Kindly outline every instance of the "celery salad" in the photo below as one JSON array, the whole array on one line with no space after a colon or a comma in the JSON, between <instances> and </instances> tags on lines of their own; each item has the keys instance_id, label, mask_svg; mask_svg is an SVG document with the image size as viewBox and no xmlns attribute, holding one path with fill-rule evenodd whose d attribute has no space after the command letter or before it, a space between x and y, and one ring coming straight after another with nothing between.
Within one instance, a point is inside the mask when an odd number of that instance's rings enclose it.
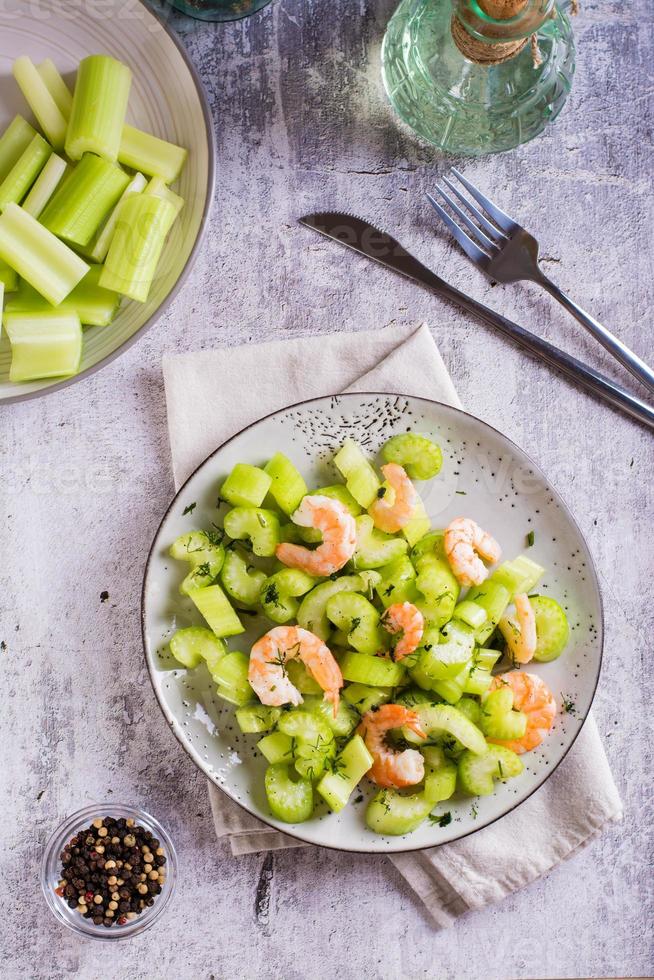
<instances>
[{"instance_id":1,"label":"celery salad","mask_svg":"<svg viewBox=\"0 0 654 980\"><path fill-rule=\"evenodd\" d=\"M125 123L132 81L131 68L106 55L91 55L80 62L72 93L50 58L37 66L24 54L14 62L13 73L42 133L18 114L0 137L0 312L12 353L9 381L20 382L75 375L80 368L85 327L109 327L117 314L123 296L142 303L147 300L168 235L185 202L170 187L178 178L187 159L187 150Z\"/></svg>"},{"instance_id":2,"label":"celery salad","mask_svg":"<svg viewBox=\"0 0 654 980\"><path fill-rule=\"evenodd\" d=\"M545 570L524 554L501 562L501 545L469 515L458 517L443 528L433 529L413 482L437 478L443 459L438 444L412 431L390 437L381 450L383 464L379 473L355 442L347 439L333 460L342 482L310 490L293 462L279 452L262 467L238 462L221 486L220 499L230 507L220 525L186 532L171 544L170 555L189 566L179 590L192 601L204 623L178 630L169 641L173 658L189 671L205 663L221 697L233 705L239 730L254 737L266 763L265 792L272 817L293 825L310 819L321 800L334 812L344 809L363 779L377 787L365 813L369 830L388 836L411 833L454 793L474 797L493 793L496 782L520 777L523 754L537 747L549 733L558 710L554 697L540 677L521 668L530 661L551 661L564 651L570 630L560 603L534 591ZM243 617L254 613L270 622L250 650L229 649L227 640L244 632Z\"/></svg>"}]
</instances>

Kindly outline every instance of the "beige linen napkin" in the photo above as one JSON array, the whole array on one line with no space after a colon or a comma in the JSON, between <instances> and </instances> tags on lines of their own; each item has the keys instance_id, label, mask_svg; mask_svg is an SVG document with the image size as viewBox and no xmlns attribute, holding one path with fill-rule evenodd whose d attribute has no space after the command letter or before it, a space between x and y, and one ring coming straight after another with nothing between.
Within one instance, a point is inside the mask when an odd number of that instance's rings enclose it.
<instances>
[{"instance_id":1,"label":"beige linen napkin","mask_svg":"<svg viewBox=\"0 0 654 980\"><path fill-rule=\"evenodd\" d=\"M461 405L444 364L427 326L388 328L378 331L313 337L164 357L163 366L175 482L179 486L211 451L248 424L287 405L313 397L349 391L395 391ZM563 764L535 794L499 822L463 840L418 852L388 856L424 903L439 928L450 926L458 915L497 901L532 881L588 844L609 821L622 818L622 807L595 724L591 716ZM210 782L209 791L217 836L229 836L233 854L306 845L282 833L271 830L241 809Z\"/></svg>"}]
</instances>

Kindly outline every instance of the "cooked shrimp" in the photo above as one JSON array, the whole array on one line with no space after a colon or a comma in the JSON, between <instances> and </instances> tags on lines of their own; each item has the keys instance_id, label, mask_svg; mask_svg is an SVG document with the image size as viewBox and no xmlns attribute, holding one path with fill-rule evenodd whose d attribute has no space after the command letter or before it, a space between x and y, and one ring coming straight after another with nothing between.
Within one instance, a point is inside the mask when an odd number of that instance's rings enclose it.
<instances>
[{"instance_id":1,"label":"cooked shrimp","mask_svg":"<svg viewBox=\"0 0 654 980\"><path fill-rule=\"evenodd\" d=\"M367 774L372 781L381 786L398 788L418 784L424 778L424 759L420 752L414 749L396 750L386 744L385 735L389 730L407 726L421 738L427 737L420 726L418 715L405 707L397 704L383 704L375 711L370 711L365 714L357 730L362 737L374 760L372 767Z\"/></svg>"},{"instance_id":2,"label":"cooked shrimp","mask_svg":"<svg viewBox=\"0 0 654 980\"><path fill-rule=\"evenodd\" d=\"M522 664L527 663L532 659L536 651L537 643L536 623L534 611L528 597L525 593L515 594L514 601L516 612L516 620L506 615L499 620L498 626L506 641L509 651L514 662Z\"/></svg>"},{"instance_id":3,"label":"cooked shrimp","mask_svg":"<svg viewBox=\"0 0 654 980\"><path fill-rule=\"evenodd\" d=\"M285 668L286 661L299 657L313 678L324 691L324 698L332 703L336 715L339 701L339 690L343 685L343 679L339 665L324 642L311 632L296 626L279 626L272 629L259 639L251 649L248 673L248 681L264 705L277 706L289 703L295 705L302 703L303 699L300 693L291 682Z\"/></svg>"},{"instance_id":4,"label":"cooked shrimp","mask_svg":"<svg viewBox=\"0 0 654 980\"><path fill-rule=\"evenodd\" d=\"M396 533L409 523L413 515L418 498L416 490L402 466L395 463L388 463L381 468L382 474L393 492L394 498L391 504L384 496L377 498L369 508L369 513L376 527L381 530L390 533Z\"/></svg>"},{"instance_id":5,"label":"cooked shrimp","mask_svg":"<svg viewBox=\"0 0 654 980\"><path fill-rule=\"evenodd\" d=\"M556 701L546 684L536 675L521 671L512 671L493 678L490 690L494 690L503 685L509 685L513 691L514 697L513 707L527 714L527 728L524 736L518 740L502 740L489 738L488 741L504 746L519 754L530 751L540 744L552 728L557 710Z\"/></svg>"},{"instance_id":6,"label":"cooked shrimp","mask_svg":"<svg viewBox=\"0 0 654 980\"><path fill-rule=\"evenodd\" d=\"M340 570L353 555L356 544L356 525L353 517L340 501L321 495L304 496L299 508L292 514L292 521L299 526L315 528L322 531L323 541L315 550L289 543L282 543L276 547L276 557L285 565L300 569L310 575L326 577Z\"/></svg>"},{"instance_id":7,"label":"cooked shrimp","mask_svg":"<svg viewBox=\"0 0 654 980\"><path fill-rule=\"evenodd\" d=\"M416 650L420 644L424 629L424 617L418 608L410 602L395 603L387 608L381 620L382 625L387 632L400 638L395 642L393 653L394 660L398 661Z\"/></svg>"},{"instance_id":8,"label":"cooked shrimp","mask_svg":"<svg viewBox=\"0 0 654 980\"><path fill-rule=\"evenodd\" d=\"M489 573L481 558L493 563L499 560L501 553L500 545L471 518L458 517L451 522L444 533L444 550L452 571L461 585L466 586L478 585L485 580Z\"/></svg>"}]
</instances>

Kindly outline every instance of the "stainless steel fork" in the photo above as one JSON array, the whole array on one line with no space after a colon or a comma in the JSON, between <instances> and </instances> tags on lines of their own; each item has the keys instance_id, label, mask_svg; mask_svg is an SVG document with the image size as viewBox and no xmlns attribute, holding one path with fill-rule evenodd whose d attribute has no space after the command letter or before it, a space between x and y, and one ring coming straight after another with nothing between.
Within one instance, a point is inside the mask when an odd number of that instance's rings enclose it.
<instances>
[{"instance_id":1,"label":"stainless steel fork","mask_svg":"<svg viewBox=\"0 0 654 980\"><path fill-rule=\"evenodd\" d=\"M427 198L450 230L471 261L480 268L492 279L501 283L529 280L540 284L564 306L604 347L650 390L654 392L654 371L639 357L599 322L582 309L541 271L538 263L539 249L538 241L523 227L511 218L460 173L452 167L451 172L475 200L479 208L445 175L442 179L452 193L448 194L439 184L436 190L458 218L459 223L428 193ZM462 204L463 208L458 205L454 197Z\"/></svg>"}]
</instances>

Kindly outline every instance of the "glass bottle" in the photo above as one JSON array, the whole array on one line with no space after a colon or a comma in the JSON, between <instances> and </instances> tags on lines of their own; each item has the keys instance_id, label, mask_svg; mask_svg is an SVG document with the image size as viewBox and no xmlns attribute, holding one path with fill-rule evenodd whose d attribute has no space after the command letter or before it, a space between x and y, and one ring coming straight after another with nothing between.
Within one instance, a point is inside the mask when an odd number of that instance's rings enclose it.
<instances>
[{"instance_id":1,"label":"glass bottle","mask_svg":"<svg viewBox=\"0 0 654 980\"><path fill-rule=\"evenodd\" d=\"M423 138L451 154L475 155L507 150L535 137L560 113L571 87L575 61L573 34L567 12L574 0L566 0L560 5L554 0L402 0L388 25L382 49L383 80L391 103L401 119Z\"/></svg>"}]
</instances>

